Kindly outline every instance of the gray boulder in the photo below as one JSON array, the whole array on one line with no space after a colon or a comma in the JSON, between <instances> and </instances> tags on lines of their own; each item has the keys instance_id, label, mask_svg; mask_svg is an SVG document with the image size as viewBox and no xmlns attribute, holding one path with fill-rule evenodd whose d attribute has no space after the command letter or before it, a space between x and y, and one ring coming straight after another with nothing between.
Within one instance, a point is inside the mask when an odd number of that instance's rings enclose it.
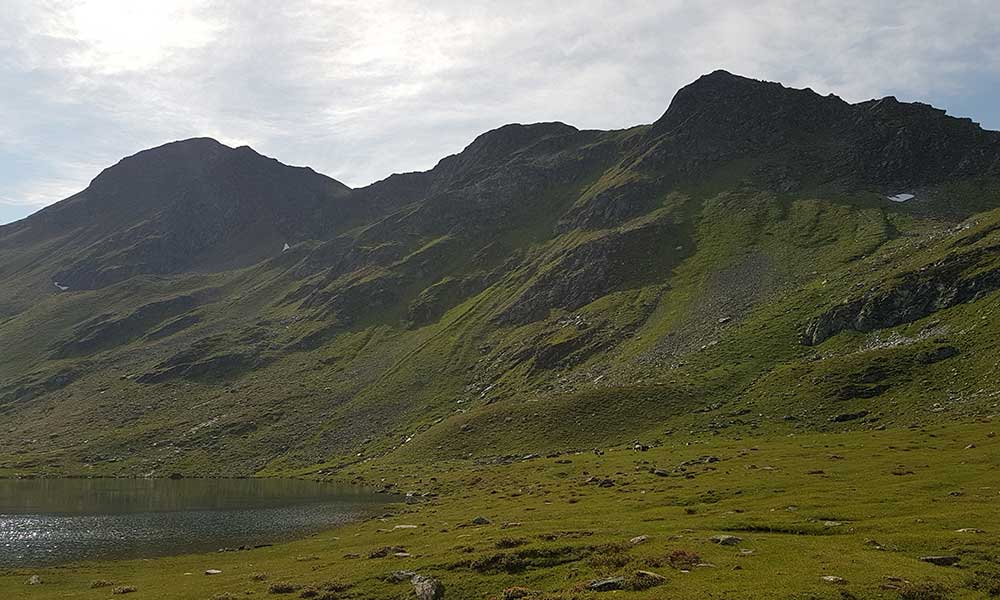
<instances>
[{"instance_id":1,"label":"gray boulder","mask_svg":"<svg viewBox=\"0 0 1000 600\"><path fill-rule=\"evenodd\" d=\"M444 598L444 586L440 581L434 578L421 575L414 575L412 579L412 583L414 587L415 594L418 600L440 600Z\"/></svg>"},{"instance_id":2,"label":"gray boulder","mask_svg":"<svg viewBox=\"0 0 1000 600\"><path fill-rule=\"evenodd\" d=\"M714 543L726 546L732 546L737 545L743 541L742 538L735 536L722 534L718 535L712 536L709 540Z\"/></svg>"}]
</instances>

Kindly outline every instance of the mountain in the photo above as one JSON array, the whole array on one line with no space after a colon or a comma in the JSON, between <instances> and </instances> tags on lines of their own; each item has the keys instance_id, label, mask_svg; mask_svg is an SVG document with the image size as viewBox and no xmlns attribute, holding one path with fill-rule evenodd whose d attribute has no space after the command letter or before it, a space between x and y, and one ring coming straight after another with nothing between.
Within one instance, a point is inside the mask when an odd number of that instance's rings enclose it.
<instances>
[{"instance_id":1,"label":"mountain","mask_svg":"<svg viewBox=\"0 0 1000 600\"><path fill-rule=\"evenodd\" d=\"M716 71L681 89L657 122L618 131L584 131L562 123L512 124L483 134L427 172L396 175L356 190L315 172L206 139L185 140L135 154L101 173L85 190L0 231L0 406L8 432L0 438L0 473L201 474L331 472L362 461L405 464L584 448L683 431L693 435L780 433L888 427L987 412L1000 390L994 362L1000 270L1000 135L927 105L886 98L858 103Z\"/></svg>"}]
</instances>

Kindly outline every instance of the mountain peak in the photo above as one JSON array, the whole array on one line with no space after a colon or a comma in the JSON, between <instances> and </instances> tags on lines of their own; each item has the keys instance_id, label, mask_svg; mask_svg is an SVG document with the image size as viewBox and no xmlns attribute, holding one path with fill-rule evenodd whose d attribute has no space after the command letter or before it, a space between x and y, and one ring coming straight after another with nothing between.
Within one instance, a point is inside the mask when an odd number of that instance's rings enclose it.
<instances>
[{"instance_id":1,"label":"mountain peak","mask_svg":"<svg viewBox=\"0 0 1000 600\"><path fill-rule=\"evenodd\" d=\"M166 275L188 269L209 270L227 269L259 262L287 244L321 235L343 213L349 212L350 187L306 167L291 167L245 146L234 148L205 137L175 141L128 156L101 172L84 191L32 215L20 226L32 239L75 232L82 251L65 255L53 278L73 289L92 289L109 285L138 274Z\"/></svg>"},{"instance_id":2,"label":"mountain peak","mask_svg":"<svg viewBox=\"0 0 1000 600\"><path fill-rule=\"evenodd\" d=\"M576 133L578 129L570 125L560 122L542 122L529 124L511 123L481 134L463 150L463 154L470 154L480 156L501 156L509 154L528 146L544 138L562 136Z\"/></svg>"},{"instance_id":3,"label":"mountain peak","mask_svg":"<svg viewBox=\"0 0 1000 600\"><path fill-rule=\"evenodd\" d=\"M91 183L91 187L100 186L114 179L140 177L147 180L160 177L174 179L185 173L200 173L216 158L233 149L211 138L202 137L175 141L141 151L124 158L114 165L103 170Z\"/></svg>"},{"instance_id":4,"label":"mountain peak","mask_svg":"<svg viewBox=\"0 0 1000 600\"><path fill-rule=\"evenodd\" d=\"M711 133L723 134L748 121L769 122L779 118L784 125L796 124L808 127L818 117L830 118L840 116L851 106L836 96L820 96L809 88L803 89L788 88L778 83L753 79L733 74L724 70L716 70L699 78L678 91L664 115L654 123L653 130L656 135L662 135L682 126L710 124Z\"/></svg>"},{"instance_id":5,"label":"mountain peak","mask_svg":"<svg viewBox=\"0 0 1000 600\"><path fill-rule=\"evenodd\" d=\"M1000 135L983 130L968 119L957 119L928 104L901 102L892 96L851 105L835 95L822 96L810 89L789 88L778 83L756 80L719 70L703 76L678 91L664 115L654 123L649 133L654 144L660 144L658 152L650 155L655 160L685 164L716 165L745 155L772 163L761 171L785 172L777 186L787 188L821 168L825 180L842 187L877 186L889 189L924 186L955 178L979 176L997 171L1000 152Z\"/></svg>"},{"instance_id":6,"label":"mountain peak","mask_svg":"<svg viewBox=\"0 0 1000 600\"><path fill-rule=\"evenodd\" d=\"M462 152L442 159L438 166L452 175L492 164L497 164L520 152L545 140L559 140L580 132L576 127L560 122L542 122L529 124L511 123L478 135Z\"/></svg>"}]
</instances>

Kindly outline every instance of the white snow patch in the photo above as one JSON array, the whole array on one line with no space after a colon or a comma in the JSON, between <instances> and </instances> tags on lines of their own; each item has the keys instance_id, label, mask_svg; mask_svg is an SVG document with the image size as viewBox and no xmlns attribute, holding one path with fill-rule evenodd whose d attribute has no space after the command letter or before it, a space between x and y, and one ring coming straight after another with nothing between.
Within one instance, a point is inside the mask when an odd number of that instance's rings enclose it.
<instances>
[{"instance_id":1,"label":"white snow patch","mask_svg":"<svg viewBox=\"0 0 1000 600\"><path fill-rule=\"evenodd\" d=\"M283 247L282 252L284 252L290 249L290 245L286 242Z\"/></svg>"},{"instance_id":2,"label":"white snow patch","mask_svg":"<svg viewBox=\"0 0 1000 600\"><path fill-rule=\"evenodd\" d=\"M893 202L901 203L906 202L914 198L915 196L914 194L906 193L895 194L897 195L888 196L888 199Z\"/></svg>"},{"instance_id":3,"label":"white snow patch","mask_svg":"<svg viewBox=\"0 0 1000 600\"><path fill-rule=\"evenodd\" d=\"M55 286L56 287L61 291L65 291L69 289L69 286L66 286L62 285L58 282L53 282Z\"/></svg>"}]
</instances>

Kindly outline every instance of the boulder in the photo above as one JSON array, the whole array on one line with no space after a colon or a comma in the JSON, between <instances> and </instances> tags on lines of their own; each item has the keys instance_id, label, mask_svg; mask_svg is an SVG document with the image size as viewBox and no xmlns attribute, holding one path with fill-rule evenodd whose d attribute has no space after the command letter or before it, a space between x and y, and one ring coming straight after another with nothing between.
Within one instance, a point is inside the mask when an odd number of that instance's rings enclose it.
<instances>
[{"instance_id":1,"label":"boulder","mask_svg":"<svg viewBox=\"0 0 1000 600\"><path fill-rule=\"evenodd\" d=\"M412 580L416 573L412 571L400 570L402 571L395 571L386 578L387 581L393 583L400 583Z\"/></svg>"},{"instance_id":2,"label":"boulder","mask_svg":"<svg viewBox=\"0 0 1000 600\"><path fill-rule=\"evenodd\" d=\"M743 541L741 537L730 535L723 534L719 535L712 536L709 540L714 543L726 546L732 546L740 544Z\"/></svg>"},{"instance_id":3,"label":"boulder","mask_svg":"<svg viewBox=\"0 0 1000 600\"><path fill-rule=\"evenodd\" d=\"M667 581L667 578L657 573L644 570L639 570L635 572L635 579L646 587L646 586L650 587L661 584Z\"/></svg>"},{"instance_id":4,"label":"boulder","mask_svg":"<svg viewBox=\"0 0 1000 600\"><path fill-rule=\"evenodd\" d=\"M625 580L623 577L611 577L592 581L588 584L587 589L598 592L602 592L620 590L624 588Z\"/></svg>"},{"instance_id":5,"label":"boulder","mask_svg":"<svg viewBox=\"0 0 1000 600\"><path fill-rule=\"evenodd\" d=\"M414 587L414 591L418 600L439 600L444 598L444 586L440 581L432 577L420 575L414 575L411 580Z\"/></svg>"}]
</instances>

